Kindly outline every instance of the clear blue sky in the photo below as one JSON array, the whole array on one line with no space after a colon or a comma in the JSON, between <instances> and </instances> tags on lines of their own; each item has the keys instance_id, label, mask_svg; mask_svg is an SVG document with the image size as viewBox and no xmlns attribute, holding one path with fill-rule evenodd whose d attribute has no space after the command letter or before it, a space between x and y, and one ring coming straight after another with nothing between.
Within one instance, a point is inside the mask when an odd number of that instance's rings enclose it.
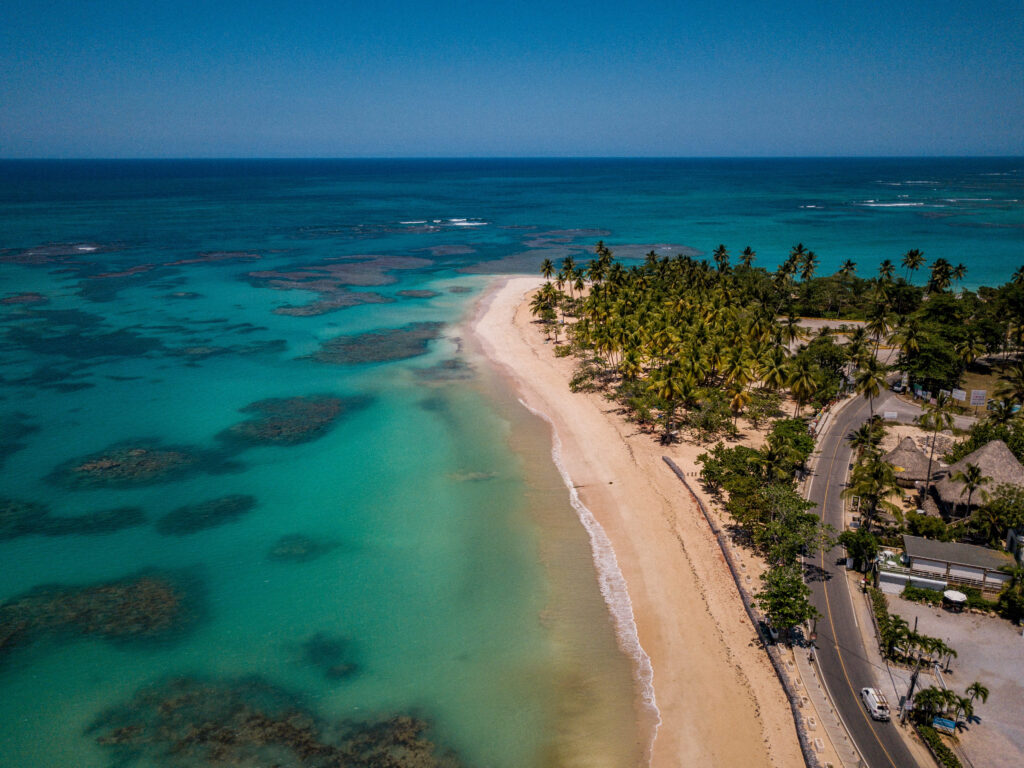
<instances>
[{"instance_id":1,"label":"clear blue sky","mask_svg":"<svg viewBox=\"0 0 1024 768\"><path fill-rule=\"evenodd\" d=\"M195 2L191 0L0 0L0 157L459 156L656 156L1024 154L1024 2L1020 0L783 1L679 0L672 2L586 2L479 0L472 2L400 0Z\"/></svg>"}]
</instances>

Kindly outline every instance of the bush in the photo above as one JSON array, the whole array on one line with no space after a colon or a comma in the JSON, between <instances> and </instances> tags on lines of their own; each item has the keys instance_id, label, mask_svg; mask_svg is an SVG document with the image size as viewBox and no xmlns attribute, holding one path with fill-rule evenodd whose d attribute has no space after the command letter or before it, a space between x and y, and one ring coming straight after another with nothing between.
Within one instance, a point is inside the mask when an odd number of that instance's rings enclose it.
<instances>
[{"instance_id":1,"label":"bush","mask_svg":"<svg viewBox=\"0 0 1024 768\"><path fill-rule=\"evenodd\" d=\"M887 599L882 591L876 587L868 586L868 592L871 602L874 615L881 633L889 622L888 604Z\"/></svg>"},{"instance_id":2,"label":"bush","mask_svg":"<svg viewBox=\"0 0 1024 768\"><path fill-rule=\"evenodd\" d=\"M922 739L930 748L940 764L944 768L962 768L962 764L953 752L942 740L938 732L930 726L922 725L918 725L917 730Z\"/></svg>"},{"instance_id":3,"label":"bush","mask_svg":"<svg viewBox=\"0 0 1024 768\"><path fill-rule=\"evenodd\" d=\"M966 607L991 611L996 611L999 604L995 601L990 601L984 598L980 590L976 588L963 586L957 588L967 596Z\"/></svg>"},{"instance_id":4,"label":"bush","mask_svg":"<svg viewBox=\"0 0 1024 768\"><path fill-rule=\"evenodd\" d=\"M912 601L934 605L941 605L943 598L942 593L931 589L914 587L908 584L901 593L901 597Z\"/></svg>"},{"instance_id":5,"label":"bush","mask_svg":"<svg viewBox=\"0 0 1024 768\"><path fill-rule=\"evenodd\" d=\"M911 513L907 518L907 529L911 535L942 541L951 541L953 537L948 526L942 519L922 514Z\"/></svg>"},{"instance_id":6,"label":"bush","mask_svg":"<svg viewBox=\"0 0 1024 768\"><path fill-rule=\"evenodd\" d=\"M558 358L569 357L572 353L572 349L568 344L563 344L555 347L555 356Z\"/></svg>"}]
</instances>

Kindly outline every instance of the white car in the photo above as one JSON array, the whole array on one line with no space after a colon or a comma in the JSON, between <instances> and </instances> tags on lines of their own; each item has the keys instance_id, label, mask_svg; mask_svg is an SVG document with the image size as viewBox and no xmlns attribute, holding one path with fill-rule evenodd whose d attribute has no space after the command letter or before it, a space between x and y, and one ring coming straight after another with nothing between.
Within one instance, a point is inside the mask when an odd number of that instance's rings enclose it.
<instances>
[{"instance_id":1,"label":"white car","mask_svg":"<svg viewBox=\"0 0 1024 768\"><path fill-rule=\"evenodd\" d=\"M890 715L889 705L881 691L875 688L866 687L861 689L861 695L862 701L868 713L874 720L883 721L890 721Z\"/></svg>"}]
</instances>

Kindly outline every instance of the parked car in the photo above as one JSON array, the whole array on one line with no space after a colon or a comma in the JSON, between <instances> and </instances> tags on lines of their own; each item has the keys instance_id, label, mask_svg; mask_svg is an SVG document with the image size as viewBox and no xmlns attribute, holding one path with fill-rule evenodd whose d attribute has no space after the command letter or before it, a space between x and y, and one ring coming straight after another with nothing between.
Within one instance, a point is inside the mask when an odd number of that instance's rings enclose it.
<instances>
[{"instance_id":1,"label":"parked car","mask_svg":"<svg viewBox=\"0 0 1024 768\"><path fill-rule=\"evenodd\" d=\"M861 695L862 701L868 713L874 720L883 721L890 721L890 712L888 703L883 694L878 689L869 687L861 688Z\"/></svg>"}]
</instances>

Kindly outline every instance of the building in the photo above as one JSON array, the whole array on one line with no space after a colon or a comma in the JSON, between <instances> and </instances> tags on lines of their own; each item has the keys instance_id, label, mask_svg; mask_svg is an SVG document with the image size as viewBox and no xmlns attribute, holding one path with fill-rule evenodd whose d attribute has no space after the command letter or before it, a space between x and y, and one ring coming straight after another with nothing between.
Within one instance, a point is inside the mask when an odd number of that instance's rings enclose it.
<instances>
[{"instance_id":1,"label":"building","mask_svg":"<svg viewBox=\"0 0 1024 768\"><path fill-rule=\"evenodd\" d=\"M925 482L928 478L929 460L927 455L917 447L912 437L905 437L894 450L884 455L881 459L893 466L898 483L903 487L912 488L919 482ZM936 457L932 467L932 477L935 476L941 465Z\"/></svg>"},{"instance_id":2,"label":"building","mask_svg":"<svg viewBox=\"0 0 1024 768\"><path fill-rule=\"evenodd\" d=\"M968 587L978 589L989 599L998 594L1010 577L1007 573L1000 571L1000 567L1014 564L1014 559L1008 554L979 546L957 543L943 542L904 534L903 538L905 555L897 560L892 558L882 558L878 563L879 585L885 592L898 593L907 585L941 591L950 588Z\"/></svg>"},{"instance_id":3,"label":"building","mask_svg":"<svg viewBox=\"0 0 1024 768\"><path fill-rule=\"evenodd\" d=\"M992 492L1001 484L1024 485L1024 468L1002 440L993 440L947 468L945 477L934 485L934 493L941 509L947 516L959 512L961 517L972 511L967 508L968 494L964 483L953 479L954 474L965 471L968 464L973 464L979 467L984 477L988 478L988 482L974 493L970 506L975 507L980 505L983 497L983 491Z\"/></svg>"},{"instance_id":4,"label":"building","mask_svg":"<svg viewBox=\"0 0 1024 768\"><path fill-rule=\"evenodd\" d=\"M1007 541L1007 550L1016 560L1020 565L1024 566L1024 530L1019 531L1011 527L1008 532Z\"/></svg>"}]
</instances>

